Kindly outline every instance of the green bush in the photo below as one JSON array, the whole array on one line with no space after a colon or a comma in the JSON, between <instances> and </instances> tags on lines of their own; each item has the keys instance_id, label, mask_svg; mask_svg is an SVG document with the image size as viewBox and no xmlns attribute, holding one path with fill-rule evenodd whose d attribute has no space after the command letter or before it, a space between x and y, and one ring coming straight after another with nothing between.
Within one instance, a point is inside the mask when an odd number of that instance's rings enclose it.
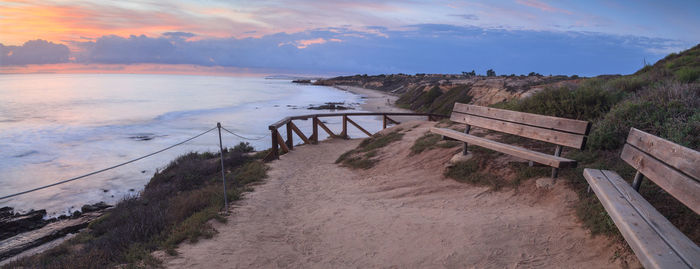
<instances>
[{"instance_id":1,"label":"green bush","mask_svg":"<svg viewBox=\"0 0 700 269\"><path fill-rule=\"evenodd\" d=\"M455 102L464 103L468 103L472 100L472 96L468 94L471 89L469 85L460 85L452 88L445 93L439 96L432 102L427 110L427 112L444 115L449 115L452 111Z\"/></svg>"},{"instance_id":2,"label":"green bush","mask_svg":"<svg viewBox=\"0 0 700 269\"><path fill-rule=\"evenodd\" d=\"M377 155L377 150L388 145L393 142L401 140L405 134L400 132L402 129L397 129L392 132L384 134L380 133L374 135L362 141L357 148L351 150L344 153L337 158L335 162L337 164L341 164L346 167L355 168L368 169L374 166L379 161L376 159L371 159Z\"/></svg>"},{"instance_id":3,"label":"green bush","mask_svg":"<svg viewBox=\"0 0 700 269\"><path fill-rule=\"evenodd\" d=\"M605 150L618 149L623 145L631 127L636 128L667 139L690 148L700 148L700 139L697 135L700 130L700 99L698 95L700 90L697 86L668 83L664 83L648 89L635 97L618 104L600 121L595 123L589 138L588 146L592 149Z\"/></svg>"},{"instance_id":4,"label":"green bush","mask_svg":"<svg viewBox=\"0 0 700 269\"><path fill-rule=\"evenodd\" d=\"M433 86L429 91L425 92L422 93L418 99L412 106L412 108L418 111L426 111L434 101L437 98L442 95L442 91L441 90L438 86Z\"/></svg>"},{"instance_id":5,"label":"green bush","mask_svg":"<svg viewBox=\"0 0 700 269\"><path fill-rule=\"evenodd\" d=\"M679 69L679 70L675 72L675 75L678 80L683 83L689 83L693 82L699 78L700 76L700 68L696 68L684 67Z\"/></svg>"},{"instance_id":6,"label":"green bush","mask_svg":"<svg viewBox=\"0 0 700 269\"><path fill-rule=\"evenodd\" d=\"M624 96L623 91L610 90L606 90L601 87L593 85L584 85L574 90L565 87L555 88L547 88L527 98L517 100L515 99L505 103L497 104L493 106L517 111L582 120L593 120L603 116L610 110L612 106L619 102Z\"/></svg>"},{"instance_id":7,"label":"green bush","mask_svg":"<svg viewBox=\"0 0 700 269\"><path fill-rule=\"evenodd\" d=\"M463 144L456 141L443 141L441 135L430 133L426 133L426 134L418 138L411 147L411 155L415 155L427 150L435 148L450 148Z\"/></svg>"},{"instance_id":8,"label":"green bush","mask_svg":"<svg viewBox=\"0 0 700 269\"><path fill-rule=\"evenodd\" d=\"M223 199L225 194L230 200L239 199L242 192L248 190L245 184L260 180L266 176L267 165L241 154L248 149L239 147L235 150L225 150L223 155L226 168L235 171L227 174L227 193L223 194L220 170L219 154L209 153L190 153L179 157L168 165L165 169L156 173L139 196L127 196L100 218L89 225L89 229L74 238L65 242L53 251L19 259L8 264L9 268L108 268L123 264L128 268L141 266L158 267L160 263L149 254L157 249L164 249L169 253L174 254L174 247L183 240L196 241L199 237L211 237L215 232L207 222L212 219L224 219L218 214L223 205Z\"/></svg>"},{"instance_id":9,"label":"green bush","mask_svg":"<svg viewBox=\"0 0 700 269\"><path fill-rule=\"evenodd\" d=\"M624 92L635 92L642 89L643 87L648 85L650 81L648 81L641 76L627 76L623 77L617 78L608 82L608 85L614 89L623 91Z\"/></svg>"},{"instance_id":10,"label":"green bush","mask_svg":"<svg viewBox=\"0 0 700 269\"><path fill-rule=\"evenodd\" d=\"M252 146L247 142L240 142L240 143L232 148L233 152L234 151L245 153L253 152L254 151L254 147Z\"/></svg>"}]
</instances>

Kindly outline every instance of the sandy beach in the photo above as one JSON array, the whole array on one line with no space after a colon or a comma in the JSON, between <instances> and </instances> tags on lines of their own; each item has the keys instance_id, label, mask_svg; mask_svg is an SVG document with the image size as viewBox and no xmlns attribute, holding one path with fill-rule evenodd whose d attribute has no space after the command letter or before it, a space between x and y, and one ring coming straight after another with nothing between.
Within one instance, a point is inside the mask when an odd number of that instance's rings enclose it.
<instances>
[{"instance_id":1,"label":"sandy beach","mask_svg":"<svg viewBox=\"0 0 700 269\"><path fill-rule=\"evenodd\" d=\"M360 107L364 110L375 112L396 112L409 113L413 111L401 108L395 106L395 103L398 98L398 96L383 92L359 87L349 86L333 86L336 88L342 90L351 92L359 95L364 96L365 103L361 104Z\"/></svg>"}]
</instances>

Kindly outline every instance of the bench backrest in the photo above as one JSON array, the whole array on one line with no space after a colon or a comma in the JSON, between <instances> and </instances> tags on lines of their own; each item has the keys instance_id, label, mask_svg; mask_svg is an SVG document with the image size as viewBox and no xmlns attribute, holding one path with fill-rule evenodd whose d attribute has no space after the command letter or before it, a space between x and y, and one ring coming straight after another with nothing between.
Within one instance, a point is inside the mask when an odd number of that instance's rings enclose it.
<instances>
[{"instance_id":1,"label":"bench backrest","mask_svg":"<svg viewBox=\"0 0 700 269\"><path fill-rule=\"evenodd\" d=\"M634 128L631 129L621 154L621 158L667 192L694 211L700 215L700 152L681 146L667 140L657 137Z\"/></svg>"},{"instance_id":2,"label":"bench backrest","mask_svg":"<svg viewBox=\"0 0 700 269\"><path fill-rule=\"evenodd\" d=\"M590 122L514 111L459 103L455 103L450 120L478 127L497 131L543 141L559 145L580 149L584 148L586 141L586 137L590 130Z\"/></svg>"}]
</instances>

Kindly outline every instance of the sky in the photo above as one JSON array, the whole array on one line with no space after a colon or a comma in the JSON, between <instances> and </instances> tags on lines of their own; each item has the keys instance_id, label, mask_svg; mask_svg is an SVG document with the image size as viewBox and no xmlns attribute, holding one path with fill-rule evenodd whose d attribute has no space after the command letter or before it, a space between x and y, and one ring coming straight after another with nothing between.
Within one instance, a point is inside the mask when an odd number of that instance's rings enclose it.
<instances>
[{"instance_id":1,"label":"sky","mask_svg":"<svg viewBox=\"0 0 700 269\"><path fill-rule=\"evenodd\" d=\"M179 0L175 1L125 0L120 1L0 0L0 73L73 72L101 70L105 72L148 72L152 70L181 70L280 74L317 74L321 75L412 73L457 73L474 70L482 74L493 68L497 74L526 74L530 72L587 76L630 73L671 53L682 51L700 43L700 1L669 0L665 1L568 1L524 0L464 1L325 0L267 1Z\"/></svg>"}]
</instances>

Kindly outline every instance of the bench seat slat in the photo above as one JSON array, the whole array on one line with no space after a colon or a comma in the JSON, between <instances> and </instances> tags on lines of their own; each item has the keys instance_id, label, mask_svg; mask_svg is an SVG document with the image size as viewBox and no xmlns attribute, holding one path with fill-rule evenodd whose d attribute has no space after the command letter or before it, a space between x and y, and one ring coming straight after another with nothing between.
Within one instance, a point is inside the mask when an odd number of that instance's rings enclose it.
<instances>
[{"instance_id":1,"label":"bench seat slat","mask_svg":"<svg viewBox=\"0 0 700 269\"><path fill-rule=\"evenodd\" d=\"M697 268L700 264L700 251L696 245L686 237L655 209L638 193L618 175L614 172L594 169L584 169L584 176L606 210L618 228L645 268Z\"/></svg>"},{"instance_id":2,"label":"bench seat slat","mask_svg":"<svg viewBox=\"0 0 700 269\"><path fill-rule=\"evenodd\" d=\"M530 150L516 146L506 144L471 135L449 129L432 127L430 131L434 133L462 141L479 146L491 149L511 155L546 165L558 168L575 167L576 165L576 161L539 152Z\"/></svg>"},{"instance_id":3,"label":"bench seat slat","mask_svg":"<svg viewBox=\"0 0 700 269\"><path fill-rule=\"evenodd\" d=\"M700 183L692 179L654 158L648 154L626 143L621 154L621 158L644 175L653 181L660 187L669 193L696 213L700 214L700 187Z\"/></svg>"},{"instance_id":4,"label":"bench seat slat","mask_svg":"<svg viewBox=\"0 0 700 269\"><path fill-rule=\"evenodd\" d=\"M564 146L580 149L585 145L586 136L582 135L565 132L526 125L505 121L455 112L453 112L450 119L453 121L483 128L520 136L547 142Z\"/></svg>"},{"instance_id":5,"label":"bench seat slat","mask_svg":"<svg viewBox=\"0 0 700 269\"><path fill-rule=\"evenodd\" d=\"M503 109L459 103L455 103L453 111L461 113L491 118L530 125L573 133L587 135L590 128L590 122L578 120L556 117L522 112Z\"/></svg>"},{"instance_id":6,"label":"bench seat slat","mask_svg":"<svg viewBox=\"0 0 700 269\"><path fill-rule=\"evenodd\" d=\"M617 174L611 171L602 170L603 173L624 197L637 211L640 215L682 258L694 268L700 267L700 248L675 227L672 223L662 215L645 199Z\"/></svg>"}]
</instances>

